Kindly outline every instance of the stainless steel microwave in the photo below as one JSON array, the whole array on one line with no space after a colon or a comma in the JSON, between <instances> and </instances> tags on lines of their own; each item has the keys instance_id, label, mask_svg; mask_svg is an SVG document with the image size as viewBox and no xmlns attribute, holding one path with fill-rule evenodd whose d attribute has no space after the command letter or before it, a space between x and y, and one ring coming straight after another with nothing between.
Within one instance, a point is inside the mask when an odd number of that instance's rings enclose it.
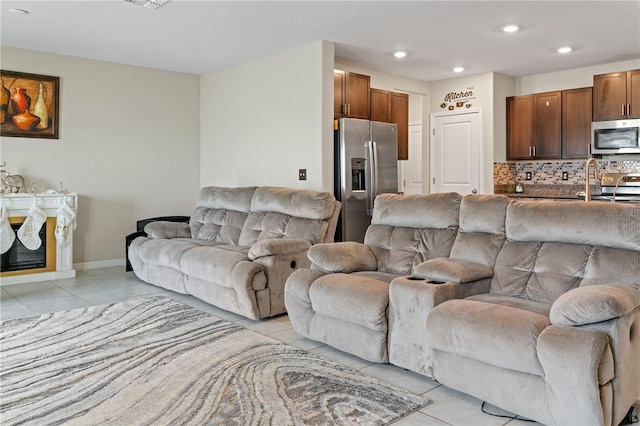
<instances>
[{"instance_id":1,"label":"stainless steel microwave","mask_svg":"<svg viewBox=\"0 0 640 426\"><path fill-rule=\"evenodd\" d=\"M591 147L592 154L640 154L640 119L632 119L628 120L621 120L592 122Z\"/></svg>"}]
</instances>

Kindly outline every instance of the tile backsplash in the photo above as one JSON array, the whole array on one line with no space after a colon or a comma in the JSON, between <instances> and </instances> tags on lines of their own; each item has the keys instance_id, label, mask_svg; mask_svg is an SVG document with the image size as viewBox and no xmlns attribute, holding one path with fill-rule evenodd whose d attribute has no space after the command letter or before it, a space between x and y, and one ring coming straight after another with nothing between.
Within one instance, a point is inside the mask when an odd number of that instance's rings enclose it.
<instances>
[{"instance_id":1,"label":"tile backsplash","mask_svg":"<svg viewBox=\"0 0 640 426\"><path fill-rule=\"evenodd\" d=\"M586 161L581 160L579 161L530 162L500 163L494 163L494 185L513 185L519 182L524 185L532 184L541 185L572 185L583 184L585 180L585 167ZM598 167L601 172L636 172L640 173L640 161L631 160L623 161L597 160ZM563 171L568 173L568 180L562 180ZM526 180L527 173L531 173L531 180Z\"/></svg>"}]
</instances>

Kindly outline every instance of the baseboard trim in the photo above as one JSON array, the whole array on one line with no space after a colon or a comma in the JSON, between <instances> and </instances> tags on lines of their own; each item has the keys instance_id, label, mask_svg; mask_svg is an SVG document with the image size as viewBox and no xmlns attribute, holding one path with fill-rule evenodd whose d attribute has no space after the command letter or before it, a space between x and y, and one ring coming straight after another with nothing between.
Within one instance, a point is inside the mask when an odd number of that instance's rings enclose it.
<instances>
[{"instance_id":1,"label":"baseboard trim","mask_svg":"<svg viewBox=\"0 0 640 426\"><path fill-rule=\"evenodd\" d=\"M120 258L114 259L107 260L77 263L74 264L74 268L78 271L90 270L95 269L111 267L122 266L124 267L126 263L124 258Z\"/></svg>"}]
</instances>

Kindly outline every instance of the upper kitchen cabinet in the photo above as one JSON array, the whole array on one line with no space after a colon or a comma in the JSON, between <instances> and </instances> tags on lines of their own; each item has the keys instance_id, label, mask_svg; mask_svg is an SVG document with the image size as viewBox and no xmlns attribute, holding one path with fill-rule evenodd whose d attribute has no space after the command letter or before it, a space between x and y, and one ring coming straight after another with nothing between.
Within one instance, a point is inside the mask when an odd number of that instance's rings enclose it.
<instances>
[{"instance_id":1,"label":"upper kitchen cabinet","mask_svg":"<svg viewBox=\"0 0 640 426\"><path fill-rule=\"evenodd\" d=\"M370 76L338 70L334 70L334 118L343 117L365 119L370 119Z\"/></svg>"},{"instance_id":2,"label":"upper kitchen cabinet","mask_svg":"<svg viewBox=\"0 0 640 426\"><path fill-rule=\"evenodd\" d=\"M533 130L533 99L532 95L524 95L520 96L508 97L506 101L507 119L507 160L526 160L532 158Z\"/></svg>"},{"instance_id":3,"label":"upper kitchen cabinet","mask_svg":"<svg viewBox=\"0 0 640 426\"><path fill-rule=\"evenodd\" d=\"M570 159L579 158L588 158L590 154L591 126L592 116L592 87L582 88L562 91L562 158Z\"/></svg>"},{"instance_id":4,"label":"upper kitchen cabinet","mask_svg":"<svg viewBox=\"0 0 640 426\"><path fill-rule=\"evenodd\" d=\"M392 116L391 112L392 108L392 101L391 103L392 92L390 91L372 88L370 95L370 118L372 121L387 122L392 122Z\"/></svg>"},{"instance_id":5,"label":"upper kitchen cabinet","mask_svg":"<svg viewBox=\"0 0 640 426\"><path fill-rule=\"evenodd\" d=\"M392 122L397 125L398 149L398 160L408 160L408 138L409 128L408 124L409 118L409 94L393 92L391 98L391 110Z\"/></svg>"},{"instance_id":6,"label":"upper kitchen cabinet","mask_svg":"<svg viewBox=\"0 0 640 426\"><path fill-rule=\"evenodd\" d=\"M533 95L533 134L532 157L536 159L554 159L561 158L561 144L562 102L561 91L538 93Z\"/></svg>"},{"instance_id":7,"label":"upper kitchen cabinet","mask_svg":"<svg viewBox=\"0 0 640 426\"><path fill-rule=\"evenodd\" d=\"M593 121L600 121L635 118L640 118L640 70L631 70L633 71L620 72L598 75L594 75L593 98Z\"/></svg>"},{"instance_id":8,"label":"upper kitchen cabinet","mask_svg":"<svg viewBox=\"0 0 640 426\"><path fill-rule=\"evenodd\" d=\"M408 94L395 92L372 88L371 91L371 103L370 116L372 121L377 121L397 124L398 152L398 160L408 160L408 117L409 99Z\"/></svg>"},{"instance_id":9,"label":"upper kitchen cabinet","mask_svg":"<svg viewBox=\"0 0 640 426\"><path fill-rule=\"evenodd\" d=\"M507 98L507 160L535 160L569 158L587 158L589 154L588 147L590 140L592 109L592 87L560 91L556 91L511 97Z\"/></svg>"}]
</instances>

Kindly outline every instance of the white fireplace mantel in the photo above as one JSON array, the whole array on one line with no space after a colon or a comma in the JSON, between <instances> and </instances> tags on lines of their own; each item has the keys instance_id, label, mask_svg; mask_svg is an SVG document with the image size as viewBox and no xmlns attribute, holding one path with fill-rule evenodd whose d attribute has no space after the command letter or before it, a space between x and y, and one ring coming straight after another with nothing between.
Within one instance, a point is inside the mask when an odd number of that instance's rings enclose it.
<instances>
[{"instance_id":1,"label":"white fireplace mantel","mask_svg":"<svg viewBox=\"0 0 640 426\"><path fill-rule=\"evenodd\" d=\"M5 194L0 196L0 201L7 210L8 217L26 217L31 207L35 204L46 212L47 217L56 217L59 208L65 203L77 213L77 194L74 192L65 192L61 193L51 190L44 193L36 194L27 194L23 193L11 194ZM69 228L69 238L71 241L65 248L56 241L56 266L55 271L29 273L18 275L6 276L0 278L0 285L7 285L67 278L72 278L76 276L76 272L73 268L73 231L76 226L77 218Z\"/></svg>"}]
</instances>

